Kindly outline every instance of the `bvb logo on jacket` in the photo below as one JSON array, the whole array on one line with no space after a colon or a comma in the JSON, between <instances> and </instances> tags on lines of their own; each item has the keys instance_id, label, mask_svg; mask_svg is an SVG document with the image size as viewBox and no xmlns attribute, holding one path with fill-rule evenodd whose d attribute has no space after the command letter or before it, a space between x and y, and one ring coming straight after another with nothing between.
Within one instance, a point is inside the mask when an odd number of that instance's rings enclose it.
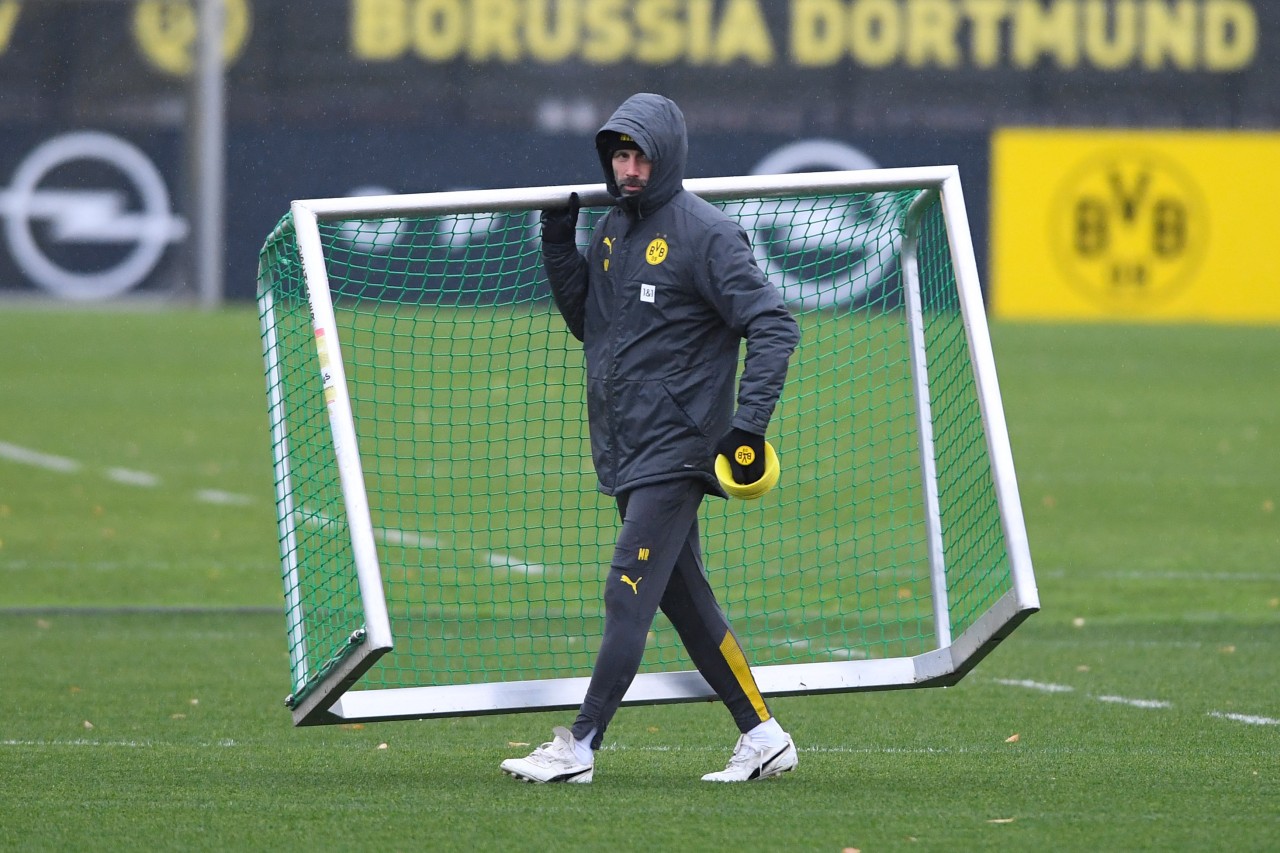
<instances>
[{"instance_id":1,"label":"bvb logo on jacket","mask_svg":"<svg viewBox=\"0 0 1280 853\"><path fill-rule=\"evenodd\" d=\"M666 241L663 235L659 235L650 242L646 248L645 257L648 264L657 266L662 263L667 257L669 249Z\"/></svg>"}]
</instances>

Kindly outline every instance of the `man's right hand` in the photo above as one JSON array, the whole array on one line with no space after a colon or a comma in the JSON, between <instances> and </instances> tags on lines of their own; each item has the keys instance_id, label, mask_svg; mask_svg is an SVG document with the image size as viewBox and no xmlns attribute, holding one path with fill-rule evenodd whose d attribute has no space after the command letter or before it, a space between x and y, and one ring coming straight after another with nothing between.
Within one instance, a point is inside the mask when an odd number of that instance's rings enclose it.
<instances>
[{"instance_id":1,"label":"man's right hand","mask_svg":"<svg viewBox=\"0 0 1280 853\"><path fill-rule=\"evenodd\" d=\"M548 209L541 211L542 240L548 243L570 243L575 241L576 229L580 208L579 195L575 192L570 194L567 207Z\"/></svg>"}]
</instances>

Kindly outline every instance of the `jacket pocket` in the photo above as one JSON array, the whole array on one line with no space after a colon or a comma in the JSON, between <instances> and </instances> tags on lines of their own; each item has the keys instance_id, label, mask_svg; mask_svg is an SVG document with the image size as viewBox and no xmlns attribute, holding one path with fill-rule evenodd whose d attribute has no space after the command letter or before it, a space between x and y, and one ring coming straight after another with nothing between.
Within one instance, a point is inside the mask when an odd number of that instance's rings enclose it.
<instances>
[{"instance_id":1,"label":"jacket pocket","mask_svg":"<svg viewBox=\"0 0 1280 853\"><path fill-rule=\"evenodd\" d=\"M711 369L711 364L704 364L702 369L696 368L666 377L662 381L663 388L673 405L681 411L684 417L710 445L726 430L733 411L733 391L735 376L731 366L724 370Z\"/></svg>"}]
</instances>

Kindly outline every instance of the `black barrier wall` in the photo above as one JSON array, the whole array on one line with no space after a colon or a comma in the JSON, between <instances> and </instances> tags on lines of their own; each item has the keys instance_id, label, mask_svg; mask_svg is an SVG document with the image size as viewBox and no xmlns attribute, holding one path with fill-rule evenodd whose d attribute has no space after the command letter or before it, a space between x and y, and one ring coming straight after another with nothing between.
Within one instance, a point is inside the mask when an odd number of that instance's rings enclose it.
<instances>
[{"instance_id":1,"label":"black barrier wall","mask_svg":"<svg viewBox=\"0 0 1280 853\"><path fill-rule=\"evenodd\" d=\"M81 131L63 131L44 138L32 132L0 132L0 172L18 176L22 186L11 185L5 191L7 224L0 246L0 292L47 293L71 299L166 292L180 268L186 228L180 191L167 201L153 191L157 181L178 191L182 187L178 133L133 134L96 132L90 145ZM251 298L255 291L258 248L293 199L366 194L591 183L603 181L591 134L574 135L370 127L338 131L233 129L229 137L226 236L228 298ZM960 167L981 265L984 259L988 141L985 135L888 136L842 139L758 134L693 134L690 141L689 177L954 163Z\"/></svg>"}]
</instances>

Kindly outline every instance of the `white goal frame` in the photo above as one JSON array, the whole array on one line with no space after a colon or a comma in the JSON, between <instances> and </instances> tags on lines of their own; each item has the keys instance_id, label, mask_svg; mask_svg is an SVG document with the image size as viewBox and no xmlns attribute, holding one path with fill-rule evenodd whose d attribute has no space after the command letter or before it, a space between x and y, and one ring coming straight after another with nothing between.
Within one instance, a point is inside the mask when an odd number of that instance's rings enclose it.
<instances>
[{"instance_id":1,"label":"white goal frame","mask_svg":"<svg viewBox=\"0 0 1280 853\"><path fill-rule=\"evenodd\" d=\"M917 409L936 648L913 656L752 667L762 695L779 696L949 685L958 681L1040 606L958 170L955 165L686 180L684 188L712 202L800 195L920 189L905 218L900 254ZM292 219L315 326L318 354L364 615L364 629L355 632L340 663L291 707L295 726L578 708L590 679L583 677L459 685L350 690L364 673L394 644L364 480L363 469L319 231L320 222L480 212L531 211L562 205L570 192L577 192L585 208L613 203L602 183L514 189L300 200L291 204ZM959 635L953 637L939 520L917 251L923 213L934 204L941 204L1011 572L1012 587ZM624 706L715 699L715 693L696 671L638 674L624 698ZM273 441L282 542L293 539L287 434ZM264 291L262 309L268 375L278 371L271 293ZM290 617L290 648L305 649L301 619ZM271 392L272 423L283 424L278 394ZM306 656L294 651L295 664Z\"/></svg>"}]
</instances>

